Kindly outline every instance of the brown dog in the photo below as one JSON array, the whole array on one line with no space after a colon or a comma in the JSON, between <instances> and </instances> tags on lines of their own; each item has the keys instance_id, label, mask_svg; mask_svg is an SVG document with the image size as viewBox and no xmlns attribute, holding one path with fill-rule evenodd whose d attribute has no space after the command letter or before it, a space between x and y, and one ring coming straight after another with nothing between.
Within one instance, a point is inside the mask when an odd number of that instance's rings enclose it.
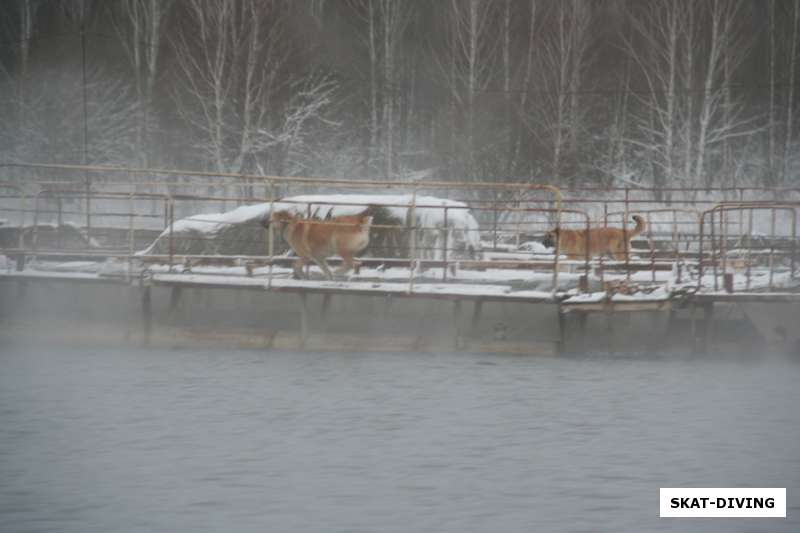
<instances>
[{"instance_id":1,"label":"brown dog","mask_svg":"<svg viewBox=\"0 0 800 533\"><path fill-rule=\"evenodd\" d=\"M621 228L589 228L588 233L588 242L589 256L594 257L609 254L614 260L624 261L629 250L629 240L643 232L646 227L644 219L638 215L632 215L636 224L633 229L626 232ZM587 249L587 230L568 230L557 228L546 233L542 243L546 246L552 248L558 242L559 253L565 254L569 259L578 260L585 258Z\"/></svg>"},{"instance_id":2,"label":"brown dog","mask_svg":"<svg viewBox=\"0 0 800 533\"><path fill-rule=\"evenodd\" d=\"M325 258L335 254L341 255L343 261L342 266L337 270L337 274L345 272L353 268L354 255L364 250L369 245L369 234L372 217L365 214L334 217L325 220L307 219L283 210L272 213L270 219L282 233L285 240L299 257L293 266L295 278L299 279L303 277L302 267L312 261L320 267L328 279L334 279Z\"/></svg>"}]
</instances>

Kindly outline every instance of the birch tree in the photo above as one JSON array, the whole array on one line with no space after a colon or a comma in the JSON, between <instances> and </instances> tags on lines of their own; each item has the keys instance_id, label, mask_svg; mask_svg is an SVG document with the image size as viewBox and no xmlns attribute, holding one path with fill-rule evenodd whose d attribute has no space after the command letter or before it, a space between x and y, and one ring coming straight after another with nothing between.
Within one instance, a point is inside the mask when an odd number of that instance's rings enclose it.
<instances>
[{"instance_id":1,"label":"birch tree","mask_svg":"<svg viewBox=\"0 0 800 533\"><path fill-rule=\"evenodd\" d=\"M639 96L640 110L638 114L639 134L631 137L630 142L650 152L656 167L653 172L653 184L659 188L674 181L711 186L720 175L726 159L724 152L734 140L759 131L752 116L745 116L743 102L735 98L730 88L734 74L747 56L751 41L741 23L746 17L741 0L714 0L702 4L681 1L652 3L630 19L636 37L628 40L626 48L647 88L645 94ZM718 158L712 168L708 161L712 155Z\"/></svg>"},{"instance_id":2,"label":"birch tree","mask_svg":"<svg viewBox=\"0 0 800 533\"><path fill-rule=\"evenodd\" d=\"M550 173L553 180L558 181L568 174L574 181L577 173L577 153L583 120L583 111L580 98L583 77L588 65L588 48L590 43L589 24L589 8L584 0L572 0L557 3L551 15L551 32L545 39L540 51L537 64L544 89L538 93L542 95L529 120L532 130L543 145L548 146L551 155ZM569 169L565 169L565 159L570 156Z\"/></svg>"},{"instance_id":3,"label":"birch tree","mask_svg":"<svg viewBox=\"0 0 800 533\"><path fill-rule=\"evenodd\" d=\"M768 9L768 30L767 28L769 43L768 47L769 79L769 101L767 125L768 134L767 155L767 174L766 178L768 183L774 182L775 170L776 122L775 116L776 110L776 33L775 0L769 0Z\"/></svg>"},{"instance_id":4,"label":"birch tree","mask_svg":"<svg viewBox=\"0 0 800 533\"><path fill-rule=\"evenodd\" d=\"M14 156L17 160L69 164L74 164L82 160L83 150L83 87L80 70L53 67L33 70L28 75L25 99L19 103L25 118L24 123L12 128L0 127L0 145L12 146L15 139L18 143ZM125 80L121 80L100 69L91 69L87 74L87 127L90 132L87 149L94 163L101 164L127 165L132 155L131 147L133 143L135 103L130 86Z\"/></svg>"},{"instance_id":5,"label":"birch tree","mask_svg":"<svg viewBox=\"0 0 800 533\"><path fill-rule=\"evenodd\" d=\"M650 155L654 169L652 178L654 187L663 187L667 181L675 178L674 170L676 119L676 100L678 68L679 38L684 22L685 6L676 2L658 2L647 6L647 10L638 15L631 15L631 25L635 36L627 42L626 48L631 57L638 66L647 88L645 95L638 95L644 113L637 119L644 139L633 141L646 148Z\"/></svg>"},{"instance_id":6,"label":"birch tree","mask_svg":"<svg viewBox=\"0 0 800 533\"><path fill-rule=\"evenodd\" d=\"M463 154L466 161L462 171L470 178L478 177L478 153L480 149L476 140L476 119L478 111L476 99L495 79L501 38L493 31L498 17L498 4L489 0L451 0L446 9L447 22L446 29L446 49L436 57L451 106L451 119L455 119L457 114L463 118L464 151L456 148L459 127L455 122L450 126L453 145L452 158L457 153Z\"/></svg>"},{"instance_id":7,"label":"birch tree","mask_svg":"<svg viewBox=\"0 0 800 533\"><path fill-rule=\"evenodd\" d=\"M27 106L26 99L26 85L25 81L27 77L28 71L31 41L33 36L33 28L35 12L39 2L35 0L20 0L18 5L19 9L19 40L18 44L19 56L19 62L16 74L16 106L18 127L22 129L26 122L25 110ZM14 141L13 144L18 145L20 141Z\"/></svg>"},{"instance_id":8,"label":"birch tree","mask_svg":"<svg viewBox=\"0 0 800 533\"><path fill-rule=\"evenodd\" d=\"M173 44L181 77L175 96L181 116L200 133L198 146L209 165L219 172L271 171L282 175L289 166L289 158L304 137L304 131L315 119L322 120L325 108L330 105L337 84L327 77L311 73L294 76L288 68L291 52L284 30L287 26L282 1L240 0L222 0L212 3L201 0L186 0L187 22L177 34Z\"/></svg>"},{"instance_id":9,"label":"birch tree","mask_svg":"<svg viewBox=\"0 0 800 533\"><path fill-rule=\"evenodd\" d=\"M789 168L790 154L790 148L793 138L793 117L795 112L794 91L796 80L796 66L798 50L798 43L800 27L800 0L794 0L792 3L792 24L791 35L789 43L789 74L788 81L789 89L786 108L786 129L783 153L783 163L781 177L784 183L787 181Z\"/></svg>"},{"instance_id":10,"label":"birch tree","mask_svg":"<svg viewBox=\"0 0 800 533\"><path fill-rule=\"evenodd\" d=\"M513 144L513 154L509 163L509 170L516 167L522 145L522 127L524 127L524 119L520 120L518 117L527 115L527 107L529 100L529 90L533 90L532 81L532 76L534 68L534 56L536 49L536 37L538 29L537 25L538 5L538 0L530 0L528 5L527 36L526 51L523 70L522 89L519 94L519 99L515 106L517 112L513 114L516 119L517 125L515 138Z\"/></svg>"},{"instance_id":11,"label":"birch tree","mask_svg":"<svg viewBox=\"0 0 800 533\"><path fill-rule=\"evenodd\" d=\"M395 109L397 105L398 93L396 78L396 73L398 46L409 20L408 4L389 0L380 0L380 7L382 18L383 55L383 113L384 135L384 173L387 179L393 175L395 166L394 156L395 152Z\"/></svg>"},{"instance_id":12,"label":"birch tree","mask_svg":"<svg viewBox=\"0 0 800 533\"><path fill-rule=\"evenodd\" d=\"M131 63L137 102L136 157L140 166L144 168L149 167L151 154L150 135L152 128L154 86L159 72L160 49L167 17L173 4L172 0L124 0L119 4L120 20L114 18L114 23L122 45Z\"/></svg>"},{"instance_id":13,"label":"birch tree","mask_svg":"<svg viewBox=\"0 0 800 533\"><path fill-rule=\"evenodd\" d=\"M202 132L202 140L199 144L211 166L219 172L242 172L247 156L252 150L254 138L258 131L267 126L268 117L266 104L278 84L278 76L287 56L279 47L277 36L280 30L276 18L263 11L274 7L274 2L261 3L254 0L206 2L201 0L188 0L185 4L186 24L176 33L173 45L178 67L181 72L180 84L175 93L180 113L186 121Z\"/></svg>"},{"instance_id":14,"label":"birch tree","mask_svg":"<svg viewBox=\"0 0 800 533\"><path fill-rule=\"evenodd\" d=\"M709 146L725 142L736 134L736 124L732 122L731 109L725 110L724 119L718 123L713 131L712 118L724 103L728 94L724 76L726 67L731 68L724 46L740 48L744 46L740 35L732 36L734 23L742 6L742 2L738 0L713 0L710 5L709 20L710 30L707 56L705 60L705 79L700 101L700 119L698 137L696 142L697 148L696 164L694 173L697 179L704 179L706 185L712 185L714 176L706 173L706 153Z\"/></svg>"}]
</instances>

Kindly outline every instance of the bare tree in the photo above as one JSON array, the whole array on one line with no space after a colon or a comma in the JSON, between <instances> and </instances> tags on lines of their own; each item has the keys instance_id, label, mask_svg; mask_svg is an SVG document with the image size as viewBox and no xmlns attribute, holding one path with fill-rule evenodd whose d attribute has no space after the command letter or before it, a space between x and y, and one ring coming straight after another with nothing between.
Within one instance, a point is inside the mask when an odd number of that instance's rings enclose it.
<instances>
[{"instance_id":1,"label":"bare tree","mask_svg":"<svg viewBox=\"0 0 800 533\"><path fill-rule=\"evenodd\" d=\"M277 153L275 169L280 174L310 173L314 166L307 161L314 161L313 134L319 132L312 126L317 125L335 127L339 124L325 117L326 110L333 105L333 100L338 88L338 83L326 76L319 74L312 74L291 83L291 96L282 114L271 129L259 129L255 137L253 149L254 154L264 153L271 150ZM265 169L259 166L258 170L265 174Z\"/></svg>"},{"instance_id":2,"label":"bare tree","mask_svg":"<svg viewBox=\"0 0 800 533\"><path fill-rule=\"evenodd\" d=\"M474 179L479 174L478 163L481 148L476 140L476 121L479 110L476 103L477 97L494 82L498 69L498 54L503 36L495 33L494 28L500 14L497 3L487 0L451 0L443 11L447 20L445 46L434 54L450 104L450 123L447 127L451 141L450 159L464 159L458 171ZM463 127L455 121L463 116ZM459 140L463 134L463 149Z\"/></svg>"},{"instance_id":3,"label":"bare tree","mask_svg":"<svg viewBox=\"0 0 800 533\"><path fill-rule=\"evenodd\" d=\"M212 166L219 172L242 172L254 149L260 131L270 131L270 102L281 87L281 74L288 58L288 52L281 38L281 13L276 2L225 0L206 2L202 0L186 0L185 23L176 34L173 43L177 65L182 75L174 93L179 111L186 121L202 132L203 139L199 144Z\"/></svg>"},{"instance_id":4,"label":"bare tree","mask_svg":"<svg viewBox=\"0 0 800 533\"><path fill-rule=\"evenodd\" d=\"M378 79L380 68L380 42L378 33L379 29L378 11L375 0L348 0L354 11L366 25L365 34L362 39L368 55L369 73L369 144L365 152L366 167L368 167L374 158L374 152L377 148L379 135L379 120L378 97L379 88Z\"/></svg>"},{"instance_id":5,"label":"bare tree","mask_svg":"<svg viewBox=\"0 0 800 533\"><path fill-rule=\"evenodd\" d=\"M773 183L775 175L775 160L776 126L775 114L776 108L776 41L775 37L777 32L776 26L775 7L775 0L769 0L768 9L768 23L769 45L768 49L769 61L769 97L768 120L767 126L768 130L767 161L767 183Z\"/></svg>"},{"instance_id":6,"label":"bare tree","mask_svg":"<svg viewBox=\"0 0 800 533\"><path fill-rule=\"evenodd\" d=\"M640 99L642 111L638 117L640 135L631 137L630 142L647 149L653 154L657 167L653 174L653 185L661 187L674 179L711 186L720 172L709 172L708 163L710 151L720 158L714 169L719 169L725 160L724 150L732 140L759 131L753 124L753 117L745 117L743 103L734 98L729 86L734 74L747 56L751 41L742 25L744 1L739 0L715 0L702 4L681 1L652 3L631 21L637 39L628 40L627 48L648 88L648 92Z\"/></svg>"},{"instance_id":7,"label":"bare tree","mask_svg":"<svg viewBox=\"0 0 800 533\"><path fill-rule=\"evenodd\" d=\"M679 41L686 11L685 5L677 2L658 2L640 14L631 16L631 25L636 37L627 42L627 49L643 76L648 90L646 96L639 96L645 116L639 117L639 125L645 139L633 143L644 143L651 155L654 166L653 184L657 187L663 187L666 181L674 179L676 116L676 96L679 67L678 63Z\"/></svg>"},{"instance_id":8,"label":"bare tree","mask_svg":"<svg viewBox=\"0 0 800 533\"><path fill-rule=\"evenodd\" d=\"M793 8L792 29L789 45L789 91L786 109L786 129L783 154L782 180L785 184L788 176L788 172L790 155L790 147L793 137L794 94L794 88L796 80L796 73L797 51L800 27L800 0L794 0L792 4Z\"/></svg>"},{"instance_id":9,"label":"bare tree","mask_svg":"<svg viewBox=\"0 0 800 533\"><path fill-rule=\"evenodd\" d=\"M19 56L19 66L16 73L17 85L16 89L17 113L17 120L20 128L23 128L26 121L25 111L27 106L26 101L26 90L25 81L28 73L31 42L33 35L33 31L34 15L39 1L33 0L22 0L19 4L19 40L18 44ZM18 145L18 140L13 143Z\"/></svg>"},{"instance_id":10,"label":"bare tree","mask_svg":"<svg viewBox=\"0 0 800 533\"><path fill-rule=\"evenodd\" d=\"M123 47L132 65L138 107L136 137L136 155L139 165L145 168L149 166L151 148L149 143L153 110L153 91L159 71L160 45L165 29L165 22L173 4L172 0L123 0L119 5L121 20L113 19Z\"/></svg>"},{"instance_id":11,"label":"bare tree","mask_svg":"<svg viewBox=\"0 0 800 533\"><path fill-rule=\"evenodd\" d=\"M737 0L712 0L710 10L710 27L708 52L705 61L705 77L703 90L700 100L700 119L697 143L697 152L695 170L695 176L699 179L705 175L705 161L707 145L709 140L712 116L723 101L725 89L718 88L722 79L723 69L725 65L723 49L726 39L730 40L730 35L725 35L724 30L731 27L731 19L735 18L741 6L741 2ZM729 136L717 132L716 139L721 141ZM705 181L709 186L714 176L708 175ZM723 129L730 125L722 124Z\"/></svg>"},{"instance_id":12,"label":"bare tree","mask_svg":"<svg viewBox=\"0 0 800 533\"><path fill-rule=\"evenodd\" d=\"M396 71L398 46L410 18L408 4L389 0L380 0L380 9L382 17L383 57L383 108L385 177L389 178L393 175L395 165L394 158L395 148L394 144L395 128L395 121L394 117L398 93L396 79Z\"/></svg>"},{"instance_id":13,"label":"bare tree","mask_svg":"<svg viewBox=\"0 0 800 533\"><path fill-rule=\"evenodd\" d=\"M198 145L209 164L218 171L240 173L252 170L282 174L293 168L293 156L307 140L306 131L314 123L327 123L323 113L331 103L337 84L327 76L311 73L294 76L287 69L291 52L283 31L286 26L281 1L264 2L260 0L222 0L212 3L201 0L187 0L187 23L177 35L173 44L181 74L181 82L175 94L181 116L201 133Z\"/></svg>"},{"instance_id":14,"label":"bare tree","mask_svg":"<svg viewBox=\"0 0 800 533\"><path fill-rule=\"evenodd\" d=\"M571 157L569 174L572 179L576 178L578 141L583 121L583 111L580 100L582 79L588 64L588 48L590 43L589 24L589 7L584 0L557 3L551 16L552 31L544 41L538 60L538 70L543 88L540 98L529 121L533 131L543 145L550 147L552 179L559 181L566 173L564 168L567 155Z\"/></svg>"},{"instance_id":15,"label":"bare tree","mask_svg":"<svg viewBox=\"0 0 800 533\"><path fill-rule=\"evenodd\" d=\"M526 51L523 70L522 89L519 94L518 101L515 106L517 113L512 113L512 117L517 118L518 125L515 132L516 136L513 145L513 153L508 164L509 171L516 168L519 157L522 144L522 127L524 127L524 119L519 121L519 116L525 116L527 113L527 107L529 100L529 91L533 88L531 82L534 65L534 55L536 47L538 4L538 0L530 0L529 4Z\"/></svg>"},{"instance_id":16,"label":"bare tree","mask_svg":"<svg viewBox=\"0 0 800 533\"><path fill-rule=\"evenodd\" d=\"M82 159L83 147L83 89L80 70L53 68L38 68L28 74L25 99L18 103L22 108L26 121L18 126L0 122L0 146L14 146L11 140L18 140L17 149L8 159L20 161L33 161L71 164ZM92 69L87 74L87 127L92 133L88 140L87 148L94 163L126 165L130 161L134 127L135 102L130 85L100 69Z\"/></svg>"}]
</instances>

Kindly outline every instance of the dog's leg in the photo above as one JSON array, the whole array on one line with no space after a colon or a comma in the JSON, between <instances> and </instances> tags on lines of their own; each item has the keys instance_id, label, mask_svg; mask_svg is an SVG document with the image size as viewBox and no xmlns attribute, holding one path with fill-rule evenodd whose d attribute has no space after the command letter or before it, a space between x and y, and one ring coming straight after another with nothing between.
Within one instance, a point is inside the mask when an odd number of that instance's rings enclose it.
<instances>
[{"instance_id":1,"label":"dog's leg","mask_svg":"<svg viewBox=\"0 0 800 533\"><path fill-rule=\"evenodd\" d=\"M627 255L625 246L620 243L620 244L610 247L609 252L613 259L621 262L626 260Z\"/></svg>"},{"instance_id":2,"label":"dog's leg","mask_svg":"<svg viewBox=\"0 0 800 533\"><path fill-rule=\"evenodd\" d=\"M311 258L320 268L323 272L325 276L328 280L333 280L333 275L324 257L319 258L312 256Z\"/></svg>"},{"instance_id":3,"label":"dog's leg","mask_svg":"<svg viewBox=\"0 0 800 533\"><path fill-rule=\"evenodd\" d=\"M339 275L343 274L347 272L353 268L353 256L344 250L340 250L339 253L342 258L342 263L339 268L336 269L336 274Z\"/></svg>"},{"instance_id":4,"label":"dog's leg","mask_svg":"<svg viewBox=\"0 0 800 533\"><path fill-rule=\"evenodd\" d=\"M305 277L303 273L303 268L307 262L306 258L304 256L300 256L293 264L293 275L294 279L304 279Z\"/></svg>"}]
</instances>

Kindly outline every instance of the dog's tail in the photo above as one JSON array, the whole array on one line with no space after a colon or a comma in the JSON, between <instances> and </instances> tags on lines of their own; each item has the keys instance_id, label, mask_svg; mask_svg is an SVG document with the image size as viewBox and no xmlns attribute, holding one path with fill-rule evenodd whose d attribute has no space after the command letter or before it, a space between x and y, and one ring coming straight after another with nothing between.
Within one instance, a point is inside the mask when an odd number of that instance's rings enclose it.
<instances>
[{"instance_id":1,"label":"dog's tail","mask_svg":"<svg viewBox=\"0 0 800 533\"><path fill-rule=\"evenodd\" d=\"M646 223L643 217L639 215L633 215L632 218L636 224L633 230L629 232L629 237L632 238L642 233L646 228Z\"/></svg>"}]
</instances>

